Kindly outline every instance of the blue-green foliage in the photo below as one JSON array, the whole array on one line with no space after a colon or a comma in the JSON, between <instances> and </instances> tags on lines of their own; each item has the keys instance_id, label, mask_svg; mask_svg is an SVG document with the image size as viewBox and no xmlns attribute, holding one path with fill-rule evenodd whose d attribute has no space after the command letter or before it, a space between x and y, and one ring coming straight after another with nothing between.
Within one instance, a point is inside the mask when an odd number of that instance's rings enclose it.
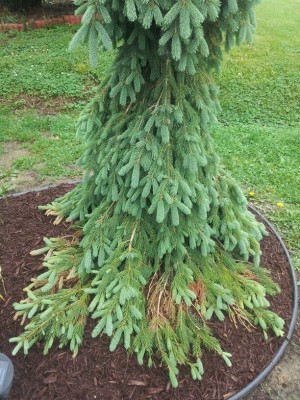
<instances>
[{"instance_id":1,"label":"blue-green foliage","mask_svg":"<svg viewBox=\"0 0 300 400\"><path fill-rule=\"evenodd\" d=\"M110 49L112 44L124 39L128 30L128 21L134 23L131 28L132 35L137 36L140 51L145 51L145 40L148 35L158 28L158 51L159 55L171 54L180 70L193 74L199 59L198 54L208 58L210 64L218 68L222 54L221 47L223 40L228 51L235 43L240 44L245 41L250 42L255 28L255 16L252 8L259 0L244 1L232 0L221 1L217 0L164 0L160 1L150 0L139 1L131 0L76 0L75 4L79 5L77 13L84 13L82 26L74 37L70 45L71 49L82 41L88 41L91 54L90 58L95 63L97 56L97 49L101 44L106 49Z\"/></svg>"},{"instance_id":2,"label":"blue-green foliage","mask_svg":"<svg viewBox=\"0 0 300 400\"><path fill-rule=\"evenodd\" d=\"M209 131L219 112L218 91L212 76L212 68L218 69L222 56L222 45L228 49L234 44L250 39L254 26L253 6L257 1L215 0L78 0L79 12L84 11L82 26L74 37L71 47L84 40L89 44L91 62L96 63L99 46L118 48L118 54L107 79L100 86L95 97L88 105L78 120L77 135L87 146L78 163L86 170L83 182L65 196L46 207L48 214L57 215L57 223L63 218L78 222L82 237L57 249L56 241L50 241L44 251L51 251L44 264L48 271L42 286L37 279L29 301L15 306L19 314L32 318L24 333L15 340L25 351L46 332L46 351L57 337L62 345L71 340L71 349L76 352L80 343L87 312L97 321L93 336L105 333L111 337L110 349L114 350L119 343L136 353L140 364L145 357L151 366L153 352L158 350L164 363L168 366L171 383L176 388L179 363L189 365L193 379L200 379L203 373L201 360L202 348L212 349L222 356L227 365L231 364L228 353L224 352L204 322L214 316L223 321L228 310L251 323L260 325L265 334L270 326L277 335L282 335L283 321L268 309L267 294L275 294L278 289L259 266L260 254L259 242L265 231L247 209L247 202L240 189L220 166ZM53 303L49 303L51 311L45 311L44 296L58 305L60 297L65 308L63 326L51 327L51 318L56 316ZM83 302L80 330L70 332L63 327L68 322L73 327L73 315L78 317L79 303ZM63 301L70 288L63 288L75 275L77 279L74 291L74 306ZM243 263L251 258L254 265ZM43 323L47 328L39 329L39 323Z\"/></svg>"}]
</instances>

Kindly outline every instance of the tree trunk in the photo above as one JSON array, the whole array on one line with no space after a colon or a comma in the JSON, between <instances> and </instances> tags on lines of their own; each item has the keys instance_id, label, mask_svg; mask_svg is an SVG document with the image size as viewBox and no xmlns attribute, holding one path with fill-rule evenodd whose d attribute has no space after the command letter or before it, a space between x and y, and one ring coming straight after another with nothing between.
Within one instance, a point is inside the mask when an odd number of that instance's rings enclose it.
<instances>
[{"instance_id":1,"label":"tree trunk","mask_svg":"<svg viewBox=\"0 0 300 400\"><path fill-rule=\"evenodd\" d=\"M21 11L28 10L28 9L40 7L42 3L42 0L0 0L0 5L1 7L5 7L13 11Z\"/></svg>"}]
</instances>

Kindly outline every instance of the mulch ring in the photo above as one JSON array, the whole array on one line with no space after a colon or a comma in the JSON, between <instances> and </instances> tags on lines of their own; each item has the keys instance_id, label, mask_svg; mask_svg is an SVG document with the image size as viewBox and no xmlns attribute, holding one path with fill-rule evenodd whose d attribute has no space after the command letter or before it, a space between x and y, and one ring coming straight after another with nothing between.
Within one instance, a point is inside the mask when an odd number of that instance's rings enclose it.
<instances>
[{"instance_id":1,"label":"mulch ring","mask_svg":"<svg viewBox=\"0 0 300 400\"><path fill-rule=\"evenodd\" d=\"M61 4L45 4L41 7L25 11L21 13L16 13L10 12L6 9L0 9L0 32L3 32L11 30L15 30L22 31L26 29L36 29L48 27L52 25L67 23L68 24L79 24L81 21L81 16L75 16L74 12L76 8L73 3L63 3Z\"/></svg>"},{"instance_id":2,"label":"mulch ring","mask_svg":"<svg viewBox=\"0 0 300 400\"><path fill-rule=\"evenodd\" d=\"M260 329L248 331L242 326L234 323L227 318L225 322L213 321L209 324L225 350L232 353L233 366L228 368L220 357L205 350L203 359L205 370L203 381L193 381L187 368L181 368L178 388L174 391L169 383L167 370L156 360L153 367L139 366L134 355L130 357L121 346L112 354L109 350L109 341L105 335L92 340L90 332L95 322L90 321L87 326L84 343L80 349L78 356L74 359L68 348L60 349L54 347L47 356L42 356L42 344L35 345L25 357L21 352L12 358L15 370L15 378L10 398L14 400L82 400L86 399L117 400L165 399L180 400L200 399L205 400L222 400L227 399L255 378L271 360L285 338L276 338L271 335L268 341L264 341ZM43 191L30 193L20 196L0 199L0 261L5 286L4 302L0 303L0 351L8 355L12 352L13 347L8 341L9 337L18 336L22 329L17 321L13 321L12 303L21 299L23 289L40 268L41 258L29 256L29 252L42 246L44 236L52 237L66 235L68 228L67 224L55 226L37 209L37 205L47 203L69 190L69 184ZM262 241L262 264L272 269L272 277L282 288L281 294L271 300L271 308L286 320L285 332L288 331L292 309L293 294L286 257L276 237L270 232L269 236ZM1 285L0 292L4 293Z\"/></svg>"}]
</instances>

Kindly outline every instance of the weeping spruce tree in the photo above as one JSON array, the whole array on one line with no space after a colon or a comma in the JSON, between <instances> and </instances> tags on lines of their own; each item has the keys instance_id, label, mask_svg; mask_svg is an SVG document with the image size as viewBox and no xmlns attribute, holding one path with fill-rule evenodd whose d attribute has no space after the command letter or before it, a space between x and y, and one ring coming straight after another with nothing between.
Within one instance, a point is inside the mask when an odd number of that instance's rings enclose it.
<instances>
[{"instance_id":1,"label":"weeping spruce tree","mask_svg":"<svg viewBox=\"0 0 300 400\"><path fill-rule=\"evenodd\" d=\"M100 45L108 50L114 48L117 54L108 77L97 89L94 99L88 104L78 120L77 135L87 145L79 162L85 172L83 181L71 191L44 208L47 214L56 216L56 224L65 219L74 223L75 231L72 237L45 239L45 246L34 254L46 253L43 272L25 289L28 297L15 305L18 314L28 321L23 334L10 340L16 342L15 353L21 348L26 352L38 340L45 339L45 354L56 340L62 346L69 344L75 356L83 339L84 329L89 315L96 321L92 336L109 335L111 352L121 343L129 351L137 354L138 362L152 364L153 356L158 356L167 367L172 385L177 387L178 365L189 365L193 379L200 379L203 373L202 352L204 348L217 352L230 365L230 355L221 346L206 322L214 317L224 321L225 315L249 325L260 325L266 338L269 327L278 336L283 334L283 320L269 310L266 295L275 295L279 289L260 265L260 241L265 231L247 209L247 202L238 185L223 169L215 152L209 130L219 111L218 92L212 73L220 68L223 50L251 39L255 24L253 7L258 0L76 0L79 13L84 13L81 27L71 42L71 49L81 41L88 42L91 63L96 64Z\"/></svg>"}]
</instances>

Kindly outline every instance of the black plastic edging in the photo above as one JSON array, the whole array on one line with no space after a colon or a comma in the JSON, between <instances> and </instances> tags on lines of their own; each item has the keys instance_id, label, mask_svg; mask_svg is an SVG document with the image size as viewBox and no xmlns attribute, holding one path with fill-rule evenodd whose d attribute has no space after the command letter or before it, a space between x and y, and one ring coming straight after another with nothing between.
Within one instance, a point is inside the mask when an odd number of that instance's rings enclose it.
<instances>
[{"instance_id":1,"label":"black plastic edging","mask_svg":"<svg viewBox=\"0 0 300 400\"><path fill-rule=\"evenodd\" d=\"M240 400L256 388L266 377L277 364L283 355L293 335L295 329L298 313L298 290L297 279L290 256L286 247L282 239L276 231L272 223L258 211L255 207L248 205L248 207L251 211L259 216L262 220L272 231L278 240L282 247L286 256L289 266L289 272L292 280L293 292L294 296L293 301L293 311L288 333L286 338L273 358L267 366L254 380L228 399L229 400ZM45 186L35 189L4 196L4 198L15 197L27 194L33 192L41 192L41 191L56 187L56 185ZM82 182L81 178L76 180L68 181L61 183L61 185L68 184L76 184Z\"/></svg>"},{"instance_id":2,"label":"black plastic edging","mask_svg":"<svg viewBox=\"0 0 300 400\"><path fill-rule=\"evenodd\" d=\"M38 188L32 189L26 191L18 192L2 196L0 199L4 199L9 198L16 197L24 195L31 193L36 193L53 188L58 187L56 186L70 185L74 185L79 183L82 182L82 179L75 179L73 180L65 181L58 184L49 185L45 186L42 186Z\"/></svg>"},{"instance_id":3,"label":"black plastic edging","mask_svg":"<svg viewBox=\"0 0 300 400\"><path fill-rule=\"evenodd\" d=\"M241 399L255 389L266 377L277 364L283 355L293 335L295 329L298 312L298 290L297 279L292 263L290 256L286 247L281 237L277 233L274 227L257 209L252 206L248 205L249 209L260 217L263 221L273 232L280 243L283 249L288 261L289 267L289 272L292 280L293 292L294 296L293 301L293 311L288 333L286 338L275 355L271 361L267 366L255 379L234 395L227 400L239 400Z\"/></svg>"}]
</instances>

